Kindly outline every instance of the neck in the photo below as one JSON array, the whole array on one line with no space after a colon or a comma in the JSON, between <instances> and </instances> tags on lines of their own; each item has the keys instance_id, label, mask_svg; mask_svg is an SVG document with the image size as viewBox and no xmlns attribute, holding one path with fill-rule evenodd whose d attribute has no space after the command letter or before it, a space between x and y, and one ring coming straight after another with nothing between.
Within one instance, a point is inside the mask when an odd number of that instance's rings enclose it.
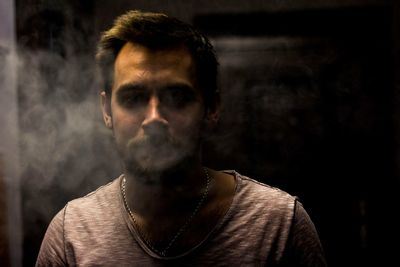
<instances>
[{"instance_id":1,"label":"neck","mask_svg":"<svg viewBox=\"0 0 400 267\"><path fill-rule=\"evenodd\" d=\"M141 172L133 172L125 171L126 185L126 196L128 204L133 212L144 221L182 214L189 212L193 209L193 203L198 202L206 188L207 180L205 172L199 161L194 164L189 164L184 168L176 168L157 173Z\"/></svg>"}]
</instances>

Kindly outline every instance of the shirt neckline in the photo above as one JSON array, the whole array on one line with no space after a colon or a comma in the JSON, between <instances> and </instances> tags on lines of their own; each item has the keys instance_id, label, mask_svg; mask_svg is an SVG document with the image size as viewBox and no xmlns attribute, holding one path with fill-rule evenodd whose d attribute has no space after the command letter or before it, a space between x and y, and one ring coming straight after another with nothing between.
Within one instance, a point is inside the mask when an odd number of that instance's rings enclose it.
<instances>
[{"instance_id":1,"label":"shirt neckline","mask_svg":"<svg viewBox=\"0 0 400 267\"><path fill-rule=\"evenodd\" d=\"M192 247L186 251L177 255L171 256L163 256L154 251L143 239L140 234L134 226L133 220L130 216L128 211L125 206L121 190L124 174L120 175L118 179L118 189L120 209L123 217L127 226L135 241L137 241L139 245L147 254L153 258L165 260L172 260L182 258L196 250L205 243L212 238L213 235L217 233L217 230L221 228L224 223L230 216L237 205L238 197L242 182L241 176L234 170L223 170L224 173L231 174L234 178L236 184L235 186L234 195L232 199L229 207L225 213L218 221L215 225L203 239L196 245Z\"/></svg>"}]
</instances>

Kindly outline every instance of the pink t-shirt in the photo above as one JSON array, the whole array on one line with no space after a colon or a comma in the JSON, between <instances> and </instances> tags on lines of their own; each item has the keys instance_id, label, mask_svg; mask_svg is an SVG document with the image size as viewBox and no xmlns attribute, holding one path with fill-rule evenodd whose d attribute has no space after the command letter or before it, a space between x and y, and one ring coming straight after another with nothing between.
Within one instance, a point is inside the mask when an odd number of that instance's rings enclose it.
<instances>
[{"instance_id":1,"label":"pink t-shirt","mask_svg":"<svg viewBox=\"0 0 400 267\"><path fill-rule=\"evenodd\" d=\"M53 219L48 228L42 243L35 266L173 266L302 266L313 267L326 266L323 251L314 225L298 199L279 189L261 183L232 171L226 171L234 175L237 184L235 194L229 210L202 242L182 254L175 257L163 257L151 250L136 232L130 217L124 206L120 188L122 176L110 183L83 197L69 202Z\"/></svg>"}]
</instances>

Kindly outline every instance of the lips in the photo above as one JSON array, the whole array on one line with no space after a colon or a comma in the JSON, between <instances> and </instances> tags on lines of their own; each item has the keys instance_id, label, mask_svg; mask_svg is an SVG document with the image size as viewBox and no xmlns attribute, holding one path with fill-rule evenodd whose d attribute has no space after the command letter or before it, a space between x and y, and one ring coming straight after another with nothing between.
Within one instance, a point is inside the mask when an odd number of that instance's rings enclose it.
<instances>
[{"instance_id":1,"label":"lips","mask_svg":"<svg viewBox=\"0 0 400 267\"><path fill-rule=\"evenodd\" d=\"M175 161L179 158L182 153L179 148L180 147L177 143L172 141L168 136L164 135L145 135L139 139L135 139L128 143L128 150L129 158L133 159L138 162L146 162L150 164L159 164L161 161L166 162L170 162Z\"/></svg>"}]
</instances>

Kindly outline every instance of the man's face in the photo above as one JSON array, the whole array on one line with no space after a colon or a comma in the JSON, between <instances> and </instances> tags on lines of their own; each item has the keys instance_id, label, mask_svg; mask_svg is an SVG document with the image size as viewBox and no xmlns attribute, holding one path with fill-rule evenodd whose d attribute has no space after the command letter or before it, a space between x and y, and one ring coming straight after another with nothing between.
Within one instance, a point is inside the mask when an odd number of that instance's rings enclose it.
<instances>
[{"instance_id":1,"label":"man's face","mask_svg":"<svg viewBox=\"0 0 400 267\"><path fill-rule=\"evenodd\" d=\"M114 82L110 99L102 92L103 104L103 114L106 125L112 128L118 149L123 158L126 168L132 168L147 172L160 172L173 168L188 159L198 156L201 131L206 114L201 93L197 86L194 63L190 54L185 47L154 51L138 44L126 43L116 58L114 69Z\"/></svg>"}]
</instances>

